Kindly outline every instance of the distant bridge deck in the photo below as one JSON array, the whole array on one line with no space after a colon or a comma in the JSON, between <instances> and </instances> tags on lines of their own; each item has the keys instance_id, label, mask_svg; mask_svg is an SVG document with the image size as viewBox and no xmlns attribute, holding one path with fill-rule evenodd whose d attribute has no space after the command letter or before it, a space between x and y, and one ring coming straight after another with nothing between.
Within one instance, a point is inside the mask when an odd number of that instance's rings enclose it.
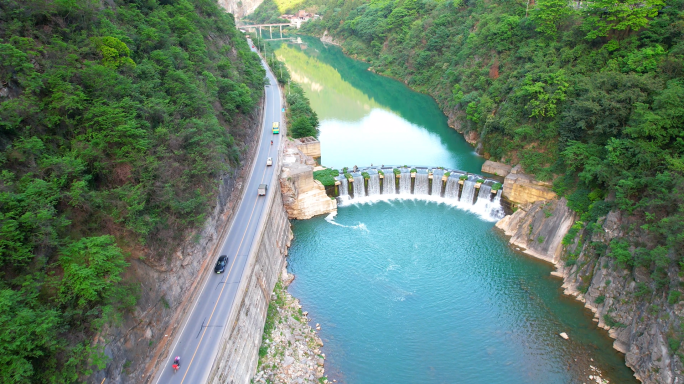
<instances>
[{"instance_id":1,"label":"distant bridge deck","mask_svg":"<svg viewBox=\"0 0 684 384\"><path fill-rule=\"evenodd\" d=\"M240 29L251 29L256 30L258 27L260 38L261 36L262 28L268 27L270 36L272 38L272 27L278 27L282 38L282 27L296 27L298 30L301 26L301 24L306 20L300 20L296 19L291 21L290 23L274 23L260 24L240 25L236 26Z\"/></svg>"},{"instance_id":2,"label":"distant bridge deck","mask_svg":"<svg viewBox=\"0 0 684 384\"><path fill-rule=\"evenodd\" d=\"M273 24L263 24L243 25L239 25L238 28L253 28L257 27L276 26L291 26L297 24L295 23L275 23Z\"/></svg>"}]
</instances>

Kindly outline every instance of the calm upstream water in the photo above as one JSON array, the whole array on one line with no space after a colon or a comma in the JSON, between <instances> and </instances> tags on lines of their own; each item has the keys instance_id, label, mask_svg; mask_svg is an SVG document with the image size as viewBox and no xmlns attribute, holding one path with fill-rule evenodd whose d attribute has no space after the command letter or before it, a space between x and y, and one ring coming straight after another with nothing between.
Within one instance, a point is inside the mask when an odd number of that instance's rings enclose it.
<instances>
[{"instance_id":1,"label":"calm upstream water","mask_svg":"<svg viewBox=\"0 0 684 384\"><path fill-rule=\"evenodd\" d=\"M591 321L591 314L572 298L561 295L561 280L550 276L553 266L514 252L493 226L494 222L458 208L432 201L410 200L383 200L370 203L353 203L339 208L337 215L293 222L295 238L289 256L289 270L297 276L289 291L299 298L315 324L320 322L328 377L347 383L588 383L595 367L612 383L636 383L624 362L624 357L612 349L612 340ZM347 58L335 47L327 47L315 39L302 38L302 44L281 44L276 52L303 86L321 120L322 162L335 167L377 164L441 165L478 173L483 162L461 136L446 126L446 120L430 97L412 92L400 83L368 72L365 65ZM559 332L567 332L571 340L560 339Z\"/></svg>"},{"instance_id":2,"label":"calm upstream water","mask_svg":"<svg viewBox=\"0 0 684 384\"><path fill-rule=\"evenodd\" d=\"M449 167L479 173L484 160L475 154L473 149L458 132L448 127L446 118L432 98L412 91L400 82L367 71L368 65L348 58L336 47L326 47L319 41L308 38L301 38L303 44L281 44L275 53L287 65L293 80L302 85L320 119L320 138L323 165L336 168L385 164L401 165L406 164Z\"/></svg>"}]
</instances>

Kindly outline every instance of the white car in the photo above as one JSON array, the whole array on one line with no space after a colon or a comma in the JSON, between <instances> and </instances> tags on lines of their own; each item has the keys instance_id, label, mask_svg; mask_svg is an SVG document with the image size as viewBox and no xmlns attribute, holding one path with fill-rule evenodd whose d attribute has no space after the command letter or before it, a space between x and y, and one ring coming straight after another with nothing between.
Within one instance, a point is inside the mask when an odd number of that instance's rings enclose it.
<instances>
[{"instance_id":1,"label":"white car","mask_svg":"<svg viewBox=\"0 0 684 384\"><path fill-rule=\"evenodd\" d=\"M266 163L267 166L272 166L273 162L272 163L272 158L270 157L268 157Z\"/></svg>"}]
</instances>

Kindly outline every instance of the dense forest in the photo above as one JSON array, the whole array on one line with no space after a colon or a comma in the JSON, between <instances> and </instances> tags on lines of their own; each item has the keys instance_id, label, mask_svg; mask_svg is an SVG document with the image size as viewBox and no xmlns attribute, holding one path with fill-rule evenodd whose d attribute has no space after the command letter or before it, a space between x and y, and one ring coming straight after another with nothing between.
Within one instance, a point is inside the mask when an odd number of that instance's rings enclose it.
<instances>
[{"instance_id":1,"label":"dense forest","mask_svg":"<svg viewBox=\"0 0 684 384\"><path fill-rule=\"evenodd\" d=\"M525 172L552 183L555 189L581 217L563 242L579 251L590 238L598 219L616 208L629 218L628 236L606 244L591 244L597 255L610 254L626 269L645 268L653 281L646 289L665 296L672 305L682 296L680 278L684 273L684 54L684 0L611 1L505 0L306 0L294 5L273 6L279 1L267 0L255 17L272 18L276 9L285 14L304 8L323 17L303 24L301 32L319 36L327 33L339 41L348 55L368 62L374 72L401 80L414 89L433 95L458 130L478 139L478 151L488 159L522 166ZM670 342L671 351L684 356L680 348L684 335L684 328ZM568 250L565 263L573 264L577 255Z\"/></svg>"},{"instance_id":2,"label":"dense forest","mask_svg":"<svg viewBox=\"0 0 684 384\"><path fill-rule=\"evenodd\" d=\"M1 383L70 383L82 380L93 368L103 368L104 356L91 340L104 323L114 323L136 304L136 284L121 278L131 258L149 257L162 264L189 232L202 224L216 201L219 176L235 172L246 152L248 115L255 113L263 88L265 72L234 24L233 17L222 10L214 0L116 0L99 3L85 0L54 1L6 0L0 2L0 351Z\"/></svg>"},{"instance_id":3,"label":"dense forest","mask_svg":"<svg viewBox=\"0 0 684 384\"><path fill-rule=\"evenodd\" d=\"M583 214L582 220L587 226L614 207L640 219L640 236L635 241L614 244L612 251L626 266L643 265L651 267L660 288L668 287L667 265L684 266L684 52L684 1L673 1L569 3L565 1L541 0L529 4L525 1L382 1L312 1L306 2L324 17L303 25L303 32L320 35L325 31L344 41L343 46L350 55L369 61L376 72L401 79L414 88L432 94L448 114L453 114L458 130L478 132L481 142L480 151L489 159L522 165L525 171L543 180L553 180L556 191L568 197L571 207Z\"/></svg>"}]
</instances>

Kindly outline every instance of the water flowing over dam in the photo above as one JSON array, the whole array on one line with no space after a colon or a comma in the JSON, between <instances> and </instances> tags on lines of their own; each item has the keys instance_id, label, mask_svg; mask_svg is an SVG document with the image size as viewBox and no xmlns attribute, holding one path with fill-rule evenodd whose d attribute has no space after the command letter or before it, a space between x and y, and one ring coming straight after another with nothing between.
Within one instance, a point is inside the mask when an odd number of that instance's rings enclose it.
<instances>
[{"instance_id":1,"label":"water flowing over dam","mask_svg":"<svg viewBox=\"0 0 684 384\"><path fill-rule=\"evenodd\" d=\"M504 216L504 211L501 205L501 184L494 180L486 179L481 176L457 170L446 170L442 168L416 167L381 167L356 168L351 172L345 168L338 177L334 194L340 206L359 203L369 203L381 200L396 199L416 199L427 200L444 203L476 214L485 220L494 221L498 220Z\"/></svg>"},{"instance_id":2,"label":"water flowing over dam","mask_svg":"<svg viewBox=\"0 0 684 384\"><path fill-rule=\"evenodd\" d=\"M304 90L320 120L320 163L342 172L326 175L326 194L339 202L337 213L292 222L294 238L288 257L288 271L297 276L287 290L297 298L313 323L320 323L326 374L330 382L361 384L392 383L544 384L597 383L597 369L609 383L636 384L632 371L624 365L625 357L613 349L613 340L599 327L582 303L562 295L561 280L550 276L553 266L522 254L493 226L507 202L495 176L480 175L484 161L454 128L431 97L412 92L404 84L369 71L368 63L351 60L337 47L323 44L316 38L302 37L303 44L278 43L277 53ZM558 336L562 331L570 336L569 341Z\"/></svg>"}]
</instances>

